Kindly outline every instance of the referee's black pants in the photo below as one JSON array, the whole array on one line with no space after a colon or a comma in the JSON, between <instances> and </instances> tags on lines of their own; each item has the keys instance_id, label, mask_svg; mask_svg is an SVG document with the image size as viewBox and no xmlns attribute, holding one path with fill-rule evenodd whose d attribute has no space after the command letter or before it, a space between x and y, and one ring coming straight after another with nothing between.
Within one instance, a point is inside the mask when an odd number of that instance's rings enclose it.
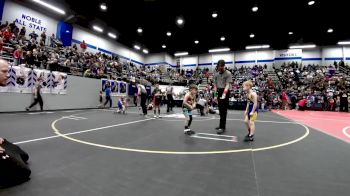
<instances>
[{"instance_id":1,"label":"referee's black pants","mask_svg":"<svg viewBox=\"0 0 350 196\"><path fill-rule=\"evenodd\" d=\"M218 91L218 99L217 97L219 110L220 118L220 123L219 128L224 129L226 129L226 125L227 111L229 104L229 99L230 91L227 92L225 99L221 99L221 97L224 91L224 88L219 88Z\"/></svg>"},{"instance_id":2,"label":"referee's black pants","mask_svg":"<svg viewBox=\"0 0 350 196\"><path fill-rule=\"evenodd\" d=\"M141 99L140 104L142 108L143 114L146 115L147 115L147 108L146 103L148 95L146 93L142 93L141 95Z\"/></svg>"},{"instance_id":3,"label":"referee's black pants","mask_svg":"<svg viewBox=\"0 0 350 196\"><path fill-rule=\"evenodd\" d=\"M167 112L174 110L173 109L174 102L173 95L172 94L168 94L167 97L167 101L168 99L167 104Z\"/></svg>"}]
</instances>

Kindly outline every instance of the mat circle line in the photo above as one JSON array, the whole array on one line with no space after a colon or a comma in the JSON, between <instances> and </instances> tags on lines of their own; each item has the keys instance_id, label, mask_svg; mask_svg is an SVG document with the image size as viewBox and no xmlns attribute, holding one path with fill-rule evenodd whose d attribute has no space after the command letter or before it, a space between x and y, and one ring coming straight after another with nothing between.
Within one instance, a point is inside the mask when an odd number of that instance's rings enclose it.
<instances>
[{"instance_id":1,"label":"mat circle line","mask_svg":"<svg viewBox=\"0 0 350 196\"><path fill-rule=\"evenodd\" d=\"M171 151L151 150L139 149L122 147L112 146L100 144L95 143L77 139L69 136L65 134L62 134L60 130L56 128L56 123L64 119L61 118L52 122L51 127L56 135L71 141L87 145L103 148L114 150L133 152L153 154L157 154L180 155L198 155L221 154L225 154L243 152L256 152L269 150L278 148L290 145L298 142L304 139L309 135L310 131L308 127L302 124L295 122L283 122L285 123L296 124L300 125L305 128L305 133L300 137L291 141L275 145L265 147L255 148L251 148L237 149L229 150L207 151ZM100 130L104 127L100 128L96 128L91 130ZM276 121L268 121L274 123L281 123ZM82 133L89 131L85 130L84 131L78 131ZM124 123L120 126L127 125L127 123ZM241 120L240 118L235 120Z\"/></svg>"}]
</instances>

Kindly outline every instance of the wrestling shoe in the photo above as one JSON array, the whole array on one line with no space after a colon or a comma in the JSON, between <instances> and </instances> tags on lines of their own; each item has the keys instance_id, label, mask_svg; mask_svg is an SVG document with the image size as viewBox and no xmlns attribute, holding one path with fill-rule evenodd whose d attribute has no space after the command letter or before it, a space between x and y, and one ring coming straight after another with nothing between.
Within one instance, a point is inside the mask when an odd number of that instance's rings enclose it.
<instances>
[{"instance_id":1,"label":"wrestling shoe","mask_svg":"<svg viewBox=\"0 0 350 196\"><path fill-rule=\"evenodd\" d=\"M247 135L244 140L246 142L250 142L254 141L254 135L248 136L250 135Z\"/></svg>"}]
</instances>

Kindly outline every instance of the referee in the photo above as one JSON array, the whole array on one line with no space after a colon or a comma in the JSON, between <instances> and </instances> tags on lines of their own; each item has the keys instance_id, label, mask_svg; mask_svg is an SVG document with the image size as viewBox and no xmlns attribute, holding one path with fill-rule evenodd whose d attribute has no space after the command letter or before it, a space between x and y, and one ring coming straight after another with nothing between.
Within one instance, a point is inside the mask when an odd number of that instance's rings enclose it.
<instances>
[{"instance_id":1,"label":"referee","mask_svg":"<svg viewBox=\"0 0 350 196\"><path fill-rule=\"evenodd\" d=\"M229 71L225 69L225 61L223 60L219 60L217 64L217 72L214 76L214 85L215 97L218 101L219 112L220 116L220 123L219 127L216 128L217 132L217 134L222 134L224 133L226 129L226 125L227 111L229 104L229 98L232 80L232 75Z\"/></svg>"}]
</instances>

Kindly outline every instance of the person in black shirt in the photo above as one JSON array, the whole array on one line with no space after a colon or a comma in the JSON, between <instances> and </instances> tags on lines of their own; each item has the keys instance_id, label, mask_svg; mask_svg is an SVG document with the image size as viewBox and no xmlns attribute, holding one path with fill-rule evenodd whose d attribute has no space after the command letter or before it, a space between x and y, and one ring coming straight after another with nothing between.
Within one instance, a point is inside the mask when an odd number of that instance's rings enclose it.
<instances>
[{"instance_id":1,"label":"person in black shirt","mask_svg":"<svg viewBox=\"0 0 350 196\"><path fill-rule=\"evenodd\" d=\"M28 67L33 67L33 66L35 63L35 59L31 51L28 51L26 57L25 58L25 62Z\"/></svg>"},{"instance_id":2,"label":"person in black shirt","mask_svg":"<svg viewBox=\"0 0 350 196\"><path fill-rule=\"evenodd\" d=\"M36 42L36 40L38 36L39 35L34 32L36 31L33 31L33 32L29 34L29 36L30 38L35 40Z\"/></svg>"},{"instance_id":3,"label":"person in black shirt","mask_svg":"<svg viewBox=\"0 0 350 196\"><path fill-rule=\"evenodd\" d=\"M39 103L40 107L40 110L43 111L43 102L41 94L41 81L43 80L39 79L38 78L38 82L35 88L34 93L34 101L30 106L26 108L26 111L28 111L34 106Z\"/></svg>"},{"instance_id":4,"label":"person in black shirt","mask_svg":"<svg viewBox=\"0 0 350 196\"><path fill-rule=\"evenodd\" d=\"M345 91L341 91L343 92L340 92L339 97L340 95L340 110L338 111L344 112L348 112L348 96L346 92Z\"/></svg>"}]
</instances>

